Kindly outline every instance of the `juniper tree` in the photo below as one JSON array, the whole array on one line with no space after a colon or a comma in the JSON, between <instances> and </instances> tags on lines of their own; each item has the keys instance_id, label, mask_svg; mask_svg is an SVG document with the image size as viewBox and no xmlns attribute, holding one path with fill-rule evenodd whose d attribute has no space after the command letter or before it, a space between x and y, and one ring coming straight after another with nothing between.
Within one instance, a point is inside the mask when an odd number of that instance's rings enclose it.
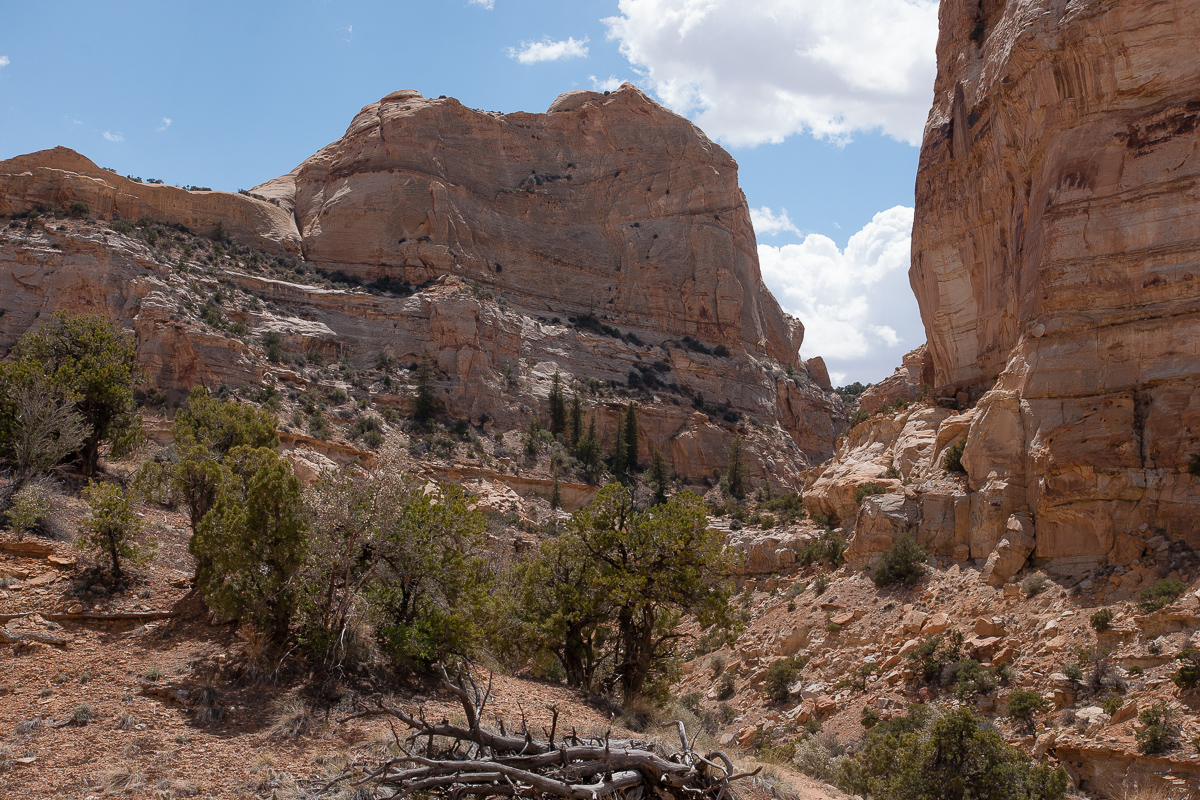
<instances>
[{"instance_id":1,"label":"juniper tree","mask_svg":"<svg viewBox=\"0 0 1200 800\"><path fill-rule=\"evenodd\" d=\"M720 535L709 529L703 500L688 491L644 512L635 509L629 488L611 483L601 489L593 503L573 514L564 534L540 547L537 553L520 568L519 613L536 645L558 657L572 685L594 688L598 666L604 663L611 683L618 684L626 700L641 694L653 683L665 677L678 643L677 626L681 614L693 614L703 627L714 623L726 629L733 624L728 603L732 586L727 582L730 566Z\"/></svg>"},{"instance_id":2,"label":"juniper tree","mask_svg":"<svg viewBox=\"0 0 1200 800\"><path fill-rule=\"evenodd\" d=\"M587 431L580 439L576 449L576 457L582 465L585 471L589 476L593 476L599 467L600 459L600 446L597 436L595 414L590 419Z\"/></svg>"},{"instance_id":3,"label":"juniper tree","mask_svg":"<svg viewBox=\"0 0 1200 800\"><path fill-rule=\"evenodd\" d=\"M740 500L746 496L746 484L745 467L742 457L742 439L740 434L735 434L730 444L728 452L728 464L726 480L730 496Z\"/></svg>"},{"instance_id":4,"label":"juniper tree","mask_svg":"<svg viewBox=\"0 0 1200 800\"><path fill-rule=\"evenodd\" d=\"M550 427L551 433L557 436L565 430L567 425L567 409L559 372L556 370L553 376L552 383L548 398L549 405Z\"/></svg>"},{"instance_id":5,"label":"juniper tree","mask_svg":"<svg viewBox=\"0 0 1200 800\"><path fill-rule=\"evenodd\" d=\"M197 556L197 581L210 606L230 616L251 623L276 645L286 641L300 590L296 576L304 560L307 538L300 483L288 461L269 448L240 446L232 449L221 464L223 478L211 509L204 516L192 541L192 550Z\"/></svg>"},{"instance_id":6,"label":"juniper tree","mask_svg":"<svg viewBox=\"0 0 1200 800\"><path fill-rule=\"evenodd\" d=\"M118 455L140 430L140 418L137 414L134 393L143 378L133 337L100 317L74 316L59 311L44 325L23 335L14 347L16 362L30 377L41 373L57 393L74 398L74 407L88 430L81 449L83 473L91 476L97 468L101 443L109 442Z\"/></svg>"},{"instance_id":7,"label":"juniper tree","mask_svg":"<svg viewBox=\"0 0 1200 800\"><path fill-rule=\"evenodd\" d=\"M572 399L568 419L568 426L570 441L570 446L573 451L577 450L583 432L582 425L582 404L578 394L574 394Z\"/></svg>"},{"instance_id":8,"label":"juniper tree","mask_svg":"<svg viewBox=\"0 0 1200 800\"><path fill-rule=\"evenodd\" d=\"M639 468L638 460L639 444L639 431L634 402L630 401L624 418L623 433L626 463L626 467L629 472L637 472Z\"/></svg>"},{"instance_id":9,"label":"juniper tree","mask_svg":"<svg viewBox=\"0 0 1200 800\"><path fill-rule=\"evenodd\" d=\"M80 534L76 541L76 548L91 551L99 556L108 556L112 576L118 583L123 579L122 560L144 564L153 554L156 548L153 540L141 545L137 539L141 531L141 518L133 511L131 494L114 483L90 481L84 492L84 497L90 509L80 526Z\"/></svg>"},{"instance_id":10,"label":"juniper tree","mask_svg":"<svg viewBox=\"0 0 1200 800\"><path fill-rule=\"evenodd\" d=\"M162 457L145 462L136 474L135 483L147 498L166 503L181 503L187 508L193 533L198 531L200 523L216 501L218 491L224 478L223 461L232 450L239 447L275 449L280 444L276 427L277 419L271 412L232 400L215 398L204 387L196 387L177 412L172 427L173 445ZM188 543L197 562L197 573L204 569L203 556Z\"/></svg>"},{"instance_id":11,"label":"juniper tree","mask_svg":"<svg viewBox=\"0 0 1200 800\"><path fill-rule=\"evenodd\" d=\"M429 424L440 409L440 404L435 393L435 385L436 375L428 354L422 354L416 372L416 378L414 404L414 420L423 427Z\"/></svg>"},{"instance_id":12,"label":"juniper tree","mask_svg":"<svg viewBox=\"0 0 1200 800\"><path fill-rule=\"evenodd\" d=\"M654 505L660 505L666 502L668 490L670 486L670 479L665 459L660 452L655 451L652 458L649 482L654 488Z\"/></svg>"}]
</instances>

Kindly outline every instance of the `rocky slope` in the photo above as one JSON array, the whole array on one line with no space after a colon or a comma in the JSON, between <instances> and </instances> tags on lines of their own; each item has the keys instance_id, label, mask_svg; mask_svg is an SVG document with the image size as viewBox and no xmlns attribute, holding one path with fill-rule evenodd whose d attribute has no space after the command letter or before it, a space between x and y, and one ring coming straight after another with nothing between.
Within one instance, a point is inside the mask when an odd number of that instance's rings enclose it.
<instances>
[{"instance_id":1,"label":"rocky slope","mask_svg":"<svg viewBox=\"0 0 1200 800\"><path fill-rule=\"evenodd\" d=\"M5 227L0 254L0 348L56 309L106 313L136 332L147 370L158 387L176 393L198 383L233 388L288 384L317 392L332 388L311 366L338 358L363 371L377 363L412 364L428 353L439 372L438 394L450 416L503 430L523 427L535 410L545 416L547 392L556 369L607 438L624 403L639 402L643 459L660 450L683 478L698 481L725 467L727 441L735 430L746 436L754 472L781 485L798 483L800 470L829 456L846 414L824 378L812 379L796 353L804 328L782 312L760 280L752 228L732 158L691 125L627 85L614 93L574 92L561 96L546 114L491 114L401 91L363 109L343 137L283 177L241 194L187 190L124 179L61 147L0 162L0 215L22 216L36 209L66 211L76 202L104 222L48 215ZM346 385L361 400L406 412L413 387ZM273 336L283 353L266 350Z\"/></svg>"},{"instance_id":2,"label":"rocky slope","mask_svg":"<svg viewBox=\"0 0 1200 800\"><path fill-rule=\"evenodd\" d=\"M839 481L867 482L893 468L916 484L907 498L882 501L904 523L965 556L1017 562L1131 564L1155 537L1200 547L1200 284L1196 268L1200 231L1193 194L1200 167L1195 144L1200 66L1194 56L1200 21L1186 2L947 1L941 5L937 84L920 157L910 278L925 322L938 406L852 433L839 451L840 464L811 477L814 507L851 525L855 509L823 488ZM940 453L965 435L965 480L926 493L921 481L938 476ZM933 461L909 458L916 441L927 443Z\"/></svg>"},{"instance_id":3,"label":"rocky slope","mask_svg":"<svg viewBox=\"0 0 1200 800\"><path fill-rule=\"evenodd\" d=\"M1113 572L1108 579L1093 580L1081 570L1060 572L1051 579L1036 573L1021 585L987 586L977 566L939 558L915 589L877 588L866 574L847 566L833 571L819 565L802 567L779 558L776 573L746 580L738 602L748 624L735 643L716 646L700 635L677 694L697 707L700 718L721 720L720 744L787 753L796 745L790 760L813 774L828 774L845 748L862 739L867 717L903 715L912 703L935 703L940 710L967 703L992 720L1006 740L1044 762L1064 766L1074 787L1086 798L1194 798L1200 790L1200 762L1194 744L1198 726L1196 692L1182 692L1169 680L1178 667L1172 655L1200 640L1200 585L1194 579L1174 604L1150 614L1125 601L1140 579L1155 580L1153 571ZM965 654L992 668L1009 670L1008 678L976 696L956 696L955 687L922 680L910 655L925 638L963 633ZM1179 744L1161 755L1141 755L1136 744L1140 712L1157 702L1172 710L1181 725ZM1034 690L1048 702L1028 727L1006 715L1007 699L1017 690ZM767 696L767 678L772 665L790 658L802 664L784 700ZM808 525L757 534L762 543L781 542L788 548L817 534ZM1097 634L1087 621L1101 607L1115 615L1110 628ZM1063 672L1078 663L1084 677L1074 681Z\"/></svg>"}]
</instances>

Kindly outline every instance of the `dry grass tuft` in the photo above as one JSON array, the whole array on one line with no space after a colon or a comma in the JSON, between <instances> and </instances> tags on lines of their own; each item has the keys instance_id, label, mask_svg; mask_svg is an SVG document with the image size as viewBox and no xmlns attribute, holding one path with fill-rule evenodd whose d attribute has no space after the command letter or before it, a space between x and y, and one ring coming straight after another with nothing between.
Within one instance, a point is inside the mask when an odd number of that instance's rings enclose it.
<instances>
[{"instance_id":1,"label":"dry grass tuft","mask_svg":"<svg viewBox=\"0 0 1200 800\"><path fill-rule=\"evenodd\" d=\"M302 700L298 698L290 698L279 705L275 721L267 733L270 738L281 739L294 739L302 736L311 731L315 726L315 721L311 708Z\"/></svg>"},{"instance_id":2,"label":"dry grass tuft","mask_svg":"<svg viewBox=\"0 0 1200 800\"><path fill-rule=\"evenodd\" d=\"M114 794L129 791L136 791L145 787L145 775L131 767L126 767L101 774L100 782L106 794Z\"/></svg>"},{"instance_id":3,"label":"dry grass tuft","mask_svg":"<svg viewBox=\"0 0 1200 800\"><path fill-rule=\"evenodd\" d=\"M1190 790L1185 787L1168 786L1161 782L1145 779L1133 778L1118 784L1110 784L1107 789L1106 795L1117 800L1190 800L1194 796Z\"/></svg>"}]
</instances>

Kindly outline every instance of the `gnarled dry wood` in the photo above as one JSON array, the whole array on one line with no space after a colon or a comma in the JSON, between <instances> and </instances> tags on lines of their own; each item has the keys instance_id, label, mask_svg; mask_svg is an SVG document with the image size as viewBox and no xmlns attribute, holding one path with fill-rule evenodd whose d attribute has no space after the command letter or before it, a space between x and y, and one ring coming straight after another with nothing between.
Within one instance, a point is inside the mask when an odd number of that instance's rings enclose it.
<instances>
[{"instance_id":1,"label":"gnarled dry wood","mask_svg":"<svg viewBox=\"0 0 1200 800\"><path fill-rule=\"evenodd\" d=\"M350 715L343 720L384 715L409 727L408 747L396 740L404 754L373 765L357 764L320 790L323 794L342 782L395 789L390 800L400 800L417 792L443 800L498 797L574 800L675 800L684 796L698 800L727 800L733 797L729 782L755 773L735 775L732 761L721 750L703 755L695 752L682 723L671 723L679 733L681 750L668 753L655 743L635 740L613 740L608 736L583 740L575 732L554 743L558 722L557 709L546 742L532 738L522 712L522 737L485 730L482 723L492 685L482 690L469 673L461 672L453 680L442 670L444 685L462 704L467 726L428 721L420 711L412 712L385 704L380 697L374 698L374 706Z\"/></svg>"},{"instance_id":2,"label":"gnarled dry wood","mask_svg":"<svg viewBox=\"0 0 1200 800\"><path fill-rule=\"evenodd\" d=\"M186 709L191 710L197 705L188 692L180 687L165 684L143 683L139 691L141 695L156 697L181 706Z\"/></svg>"},{"instance_id":3,"label":"gnarled dry wood","mask_svg":"<svg viewBox=\"0 0 1200 800\"><path fill-rule=\"evenodd\" d=\"M170 611L150 611L148 612L98 612L58 613L44 614L43 617L50 620L61 621L151 621L178 617L181 613Z\"/></svg>"},{"instance_id":4,"label":"gnarled dry wood","mask_svg":"<svg viewBox=\"0 0 1200 800\"><path fill-rule=\"evenodd\" d=\"M64 646L69 642L69 638L38 632L14 632L0 627L0 642L15 644L26 644L32 642L38 642L58 646Z\"/></svg>"}]
</instances>

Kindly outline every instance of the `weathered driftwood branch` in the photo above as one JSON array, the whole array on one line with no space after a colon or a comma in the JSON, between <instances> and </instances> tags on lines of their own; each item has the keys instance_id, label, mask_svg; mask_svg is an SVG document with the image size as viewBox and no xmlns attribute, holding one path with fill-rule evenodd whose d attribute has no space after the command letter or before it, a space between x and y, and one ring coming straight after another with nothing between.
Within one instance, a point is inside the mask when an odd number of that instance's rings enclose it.
<instances>
[{"instance_id":1,"label":"weathered driftwood branch","mask_svg":"<svg viewBox=\"0 0 1200 800\"><path fill-rule=\"evenodd\" d=\"M126 612L102 612L54 613L34 611L21 612L0 614L0 622L6 622L15 619L38 615L48 621L151 621L180 617L180 612L168 611Z\"/></svg>"},{"instance_id":2,"label":"weathered driftwood branch","mask_svg":"<svg viewBox=\"0 0 1200 800\"><path fill-rule=\"evenodd\" d=\"M685 797L697 800L733 800L731 782L757 773L735 775L732 762L724 752L697 753L681 721L670 724L678 730L681 749L671 753L652 741L614 740L609 737L581 738L573 731L555 743L559 712L551 706L552 721L547 740L533 739L522 711L521 736L509 735L500 724L499 734L485 729L482 722L491 693L491 683L484 690L464 671L453 680L442 670L444 686L459 700L465 714L466 726L444 720L429 722L421 711L412 712L385 704L379 696L372 706L343 719L383 716L402 722L410 731L406 741L396 740L403 755L373 765L357 764L322 788L322 794L342 782L392 790L391 799L398 800L417 793L445 800L500 797L576 800L650 800L680 800Z\"/></svg>"},{"instance_id":3,"label":"weathered driftwood branch","mask_svg":"<svg viewBox=\"0 0 1200 800\"><path fill-rule=\"evenodd\" d=\"M14 644L27 644L31 642L38 642L58 646L63 646L70 642L68 638L40 632L22 632L10 631L4 628L0 628L0 642Z\"/></svg>"}]
</instances>

